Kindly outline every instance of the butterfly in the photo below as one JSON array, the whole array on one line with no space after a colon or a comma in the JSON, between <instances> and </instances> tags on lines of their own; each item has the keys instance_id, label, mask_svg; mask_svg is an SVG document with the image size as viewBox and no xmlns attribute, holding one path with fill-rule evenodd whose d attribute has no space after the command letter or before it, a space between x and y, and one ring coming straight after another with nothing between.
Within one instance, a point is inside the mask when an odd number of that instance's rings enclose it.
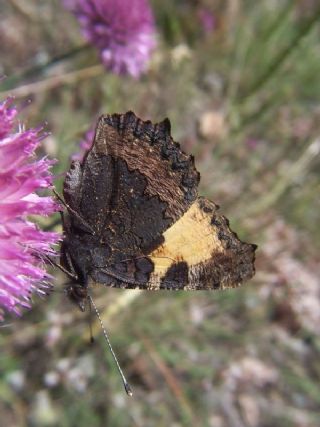
<instances>
[{"instance_id":1,"label":"butterfly","mask_svg":"<svg viewBox=\"0 0 320 427\"><path fill-rule=\"evenodd\" d=\"M256 245L242 242L230 228L228 219L218 213L218 206L210 200L198 196L199 173L195 167L193 156L185 154L171 136L169 119L156 124L139 119L132 111L124 114L102 115L97 124L92 146L85 154L82 161L73 161L64 181L63 195L66 212L63 217L64 238L61 247L61 264L72 280L67 289L68 296L84 311L87 300L91 298L89 290L95 284L128 289L138 288L148 290L212 290L236 287L253 276Z\"/></svg>"}]
</instances>

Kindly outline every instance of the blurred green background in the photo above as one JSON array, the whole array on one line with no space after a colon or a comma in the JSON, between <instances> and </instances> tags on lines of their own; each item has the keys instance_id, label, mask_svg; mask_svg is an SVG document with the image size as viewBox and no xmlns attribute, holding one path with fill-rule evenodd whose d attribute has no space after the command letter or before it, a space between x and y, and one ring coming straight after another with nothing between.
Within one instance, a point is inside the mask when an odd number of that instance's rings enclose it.
<instances>
[{"instance_id":1,"label":"blurred green background","mask_svg":"<svg viewBox=\"0 0 320 427\"><path fill-rule=\"evenodd\" d=\"M168 116L171 120L173 137L182 144L184 150L195 155L197 168L201 173L200 193L215 201L243 240L259 244L255 278L241 288L223 292L148 292L96 289L95 299L110 334L112 343L134 392L133 399L126 396L98 325L94 325L96 342L89 346L88 317L73 307L63 294L64 276L54 269L55 291L46 299L35 298L33 308L19 319L7 317L0 334L0 426L60 426L64 427L113 426L294 427L315 427L320 425L320 233L319 229L320 211L320 51L319 32L320 6L317 0L274 1L232 0L153 0L152 4L157 23L158 43L147 74L137 81L108 73L100 63L94 49L86 47L75 18L64 9L60 1L9 0L0 4L0 74L8 76L0 82L1 99L13 94L28 127L44 123L51 134L43 143L43 152L59 160L54 171L58 176L56 186L60 189L71 154L78 150L79 141L101 113L133 111L142 118L157 122ZM203 12L211 19L212 29L203 26ZM52 219L42 225L50 228Z\"/></svg>"}]
</instances>

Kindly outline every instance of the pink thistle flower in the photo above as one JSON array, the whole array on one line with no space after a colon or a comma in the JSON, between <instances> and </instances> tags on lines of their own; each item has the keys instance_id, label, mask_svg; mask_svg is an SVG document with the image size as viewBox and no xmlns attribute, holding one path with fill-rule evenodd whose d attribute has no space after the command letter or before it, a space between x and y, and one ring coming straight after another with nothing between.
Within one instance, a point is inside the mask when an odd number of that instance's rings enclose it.
<instances>
[{"instance_id":1,"label":"pink thistle flower","mask_svg":"<svg viewBox=\"0 0 320 427\"><path fill-rule=\"evenodd\" d=\"M101 59L106 68L117 74L128 74L137 79L145 70L152 51L156 45L155 36L155 27L154 20L151 8L147 0L64 0L65 6L75 14L81 26L84 37L99 49Z\"/></svg>"},{"instance_id":2,"label":"pink thistle flower","mask_svg":"<svg viewBox=\"0 0 320 427\"><path fill-rule=\"evenodd\" d=\"M41 132L41 129L15 130L16 124L17 109L10 106L10 99L0 104L0 320L4 309L19 314L21 307L31 307L29 302L32 291L44 295L49 277L44 268L42 257L47 254L55 255L51 245L57 243L60 237L57 233L41 231L34 223L26 218L30 215L39 215L46 216L58 210L58 206L52 197L41 197L34 192L39 189L51 187L52 177L48 170L53 162L47 159L35 160L34 153L44 136Z\"/></svg>"}]
</instances>

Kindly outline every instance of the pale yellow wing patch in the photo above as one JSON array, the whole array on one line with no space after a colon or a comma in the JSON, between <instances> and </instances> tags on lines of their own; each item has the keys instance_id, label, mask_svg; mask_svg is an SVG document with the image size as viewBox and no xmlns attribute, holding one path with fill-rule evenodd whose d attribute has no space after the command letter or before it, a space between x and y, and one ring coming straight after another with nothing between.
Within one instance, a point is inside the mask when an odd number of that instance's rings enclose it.
<instances>
[{"instance_id":1,"label":"pale yellow wing patch","mask_svg":"<svg viewBox=\"0 0 320 427\"><path fill-rule=\"evenodd\" d=\"M213 253L217 253L225 251L218 237L218 231L217 227L211 224L211 218L217 207L212 203L213 210L209 213L202 210L199 204L199 200L196 200L187 212L163 234L164 243L151 253L149 256L154 263L154 274L163 276L171 265L178 262L185 261L190 266L205 262L211 258Z\"/></svg>"}]
</instances>

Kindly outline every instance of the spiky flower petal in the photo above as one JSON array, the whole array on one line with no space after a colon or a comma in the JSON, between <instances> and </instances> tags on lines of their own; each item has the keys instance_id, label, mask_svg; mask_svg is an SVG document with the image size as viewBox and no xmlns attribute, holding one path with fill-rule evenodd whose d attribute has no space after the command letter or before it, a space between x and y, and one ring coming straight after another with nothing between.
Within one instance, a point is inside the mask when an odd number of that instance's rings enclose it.
<instances>
[{"instance_id":1,"label":"spiky flower petal","mask_svg":"<svg viewBox=\"0 0 320 427\"><path fill-rule=\"evenodd\" d=\"M44 136L40 128L24 130L19 128L17 121L18 110L11 106L11 99L0 104L0 319L4 309L19 314L21 307L30 307L29 300L32 292L43 293L49 277L44 268L42 257L46 254L55 254L50 245L58 242L60 236L56 233L41 231L35 224L28 219L28 215L39 215L46 216L57 210L58 206L52 197L42 197L34 192L42 188L47 188L51 185L52 177L49 171L52 161L45 159L36 160L34 156L35 151Z\"/></svg>"}]
</instances>

